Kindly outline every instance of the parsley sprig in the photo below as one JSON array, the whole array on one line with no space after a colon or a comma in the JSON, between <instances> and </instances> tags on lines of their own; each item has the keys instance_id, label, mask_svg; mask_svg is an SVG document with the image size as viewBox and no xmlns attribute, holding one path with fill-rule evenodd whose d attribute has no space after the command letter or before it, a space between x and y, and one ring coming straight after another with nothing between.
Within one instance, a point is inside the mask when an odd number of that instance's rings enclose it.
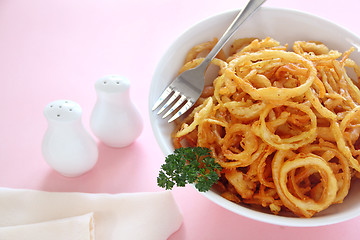
<instances>
[{"instance_id":1,"label":"parsley sprig","mask_svg":"<svg viewBox=\"0 0 360 240\"><path fill-rule=\"evenodd\" d=\"M183 187L187 184L191 184L195 183L195 187L201 192L206 192L220 179L217 171L221 171L221 166L215 162L215 159L211 157L211 152L208 148L194 147L188 147L186 148L179 148L175 150L173 154L168 155L165 160L165 164L162 165L157 180L158 186L159 186L168 190L173 188L175 186Z\"/></svg>"}]
</instances>

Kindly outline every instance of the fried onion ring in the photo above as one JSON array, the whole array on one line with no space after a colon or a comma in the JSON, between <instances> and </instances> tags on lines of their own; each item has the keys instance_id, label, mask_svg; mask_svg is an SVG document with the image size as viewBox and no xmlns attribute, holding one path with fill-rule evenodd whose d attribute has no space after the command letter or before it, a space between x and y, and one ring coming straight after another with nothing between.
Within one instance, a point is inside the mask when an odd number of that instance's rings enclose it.
<instances>
[{"instance_id":1,"label":"fried onion ring","mask_svg":"<svg viewBox=\"0 0 360 240\"><path fill-rule=\"evenodd\" d=\"M312 142L316 137L316 129L317 123L316 116L313 112L308 106L291 102L284 102L281 106L286 106L297 109L306 114L307 117L309 117L310 121L308 130L304 131L297 135L285 138L282 138L269 129L268 126L269 124L266 123L266 119L268 115L273 108L277 106L268 105L262 112L260 116L259 122L254 123L252 130L260 137L266 142L277 149L282 150L296 149L304 145Z\"/></svg>"},{"instance_id":2,"label":"fried onion ring","mask_svg":"<svg viewBox=\"0 0 360 240\"><path fill-rule=\"evenodd\" d=\"M249 94L256 100L262 100L285 101L292 97L299 96L303 94L308 90L315 80L317 72L312 62L294 53L277 50L264 50L258 52L245 54L238 57L231 61L228 68L225 72L227 76L235 80L240 86L243 90ZM272 86L270 87L256 89L250 82L249 79L250 78L257 74L257 69L249 73L245 76L239 76L239 68L245 65L251 64L251 63L259 65L259 62L268 61L274 59L279 59L287 63L293 63L300 64L307 70L299 86L291 88L280 88Z\"/></svg>"}]
</instances>

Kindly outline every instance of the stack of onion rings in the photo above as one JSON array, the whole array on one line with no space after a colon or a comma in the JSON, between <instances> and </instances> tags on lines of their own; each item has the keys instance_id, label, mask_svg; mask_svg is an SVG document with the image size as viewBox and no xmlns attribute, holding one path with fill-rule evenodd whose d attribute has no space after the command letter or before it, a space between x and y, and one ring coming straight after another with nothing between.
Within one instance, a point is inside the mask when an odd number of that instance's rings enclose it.
<instances>
[{"instance_id":1,"label":"stack of onion rings","mask_svg":"<svg viewBox=\"0 0 360 240\"><path fill-rule=\"evenodd\" d=\"M360 176L360 91L357 84L360 77L360 67L349 58L353 48L343 53L328 48L324 43L308 41L298 41L293 44L293 51L287 51L288 47L271 38L261 39L247 38L235 40L227 55L223 52L211 62L219 69L211 84L205 87L203 94L191 112L184 118L176 122L175 130L172 136L175 148L190 146L208 147L212 152L213 156L222 167L219 181L215 187L227 200L267 208L273 213L291 212L300 217L308 218L334 204L341 203L349 192L351 180ZM217 40L195 46L188 54L184 65L180 72L200 64L203 59L204 51L208 52Z\"/></svg>"}]
</instances>

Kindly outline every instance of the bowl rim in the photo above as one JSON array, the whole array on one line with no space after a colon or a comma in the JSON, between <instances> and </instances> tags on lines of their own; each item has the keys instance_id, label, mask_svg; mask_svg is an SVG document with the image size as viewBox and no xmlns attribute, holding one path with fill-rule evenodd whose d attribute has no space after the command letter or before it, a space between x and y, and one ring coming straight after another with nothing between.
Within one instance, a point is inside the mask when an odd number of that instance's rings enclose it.
<instances>
[{"instance_id":1,"label":"bowl rim","mask_svg":"<svg viewBox=\"0 0 360 240\"><path fill-rule=\"evenodd\" d=\"M276 225L294 227L314 227L334 224L346 221L354 218L360 215L360 206L352 211L338 212L334 214L314 217L310 218L304 218L281 216L262 212L242 206L225 199L213 191L209 191L207 192L198 192L202 195L219 206L224 208L241 216L249 218L257 221ZM201 20L196 22L186 29L176 37L166 49L155 68L151 82L148 100L148 107L150 118L151 127L156 140L161 150L164 155L170 154L162 136L154 120L156 114L151 110L153 102L152 103L151 94L155 88L159 88L154 83L154 78L162 72L163 68L160 63L164 62L171 53L173 47L179 44L185 36L192 32L194 28L209 21L211 19L218 17L225 17L225 15L237 14L241 9L230 9L232 10L223 11L209 16ZM261 7L262 11L271 11L283 13L290 13L302 18L310 18L332 26L344 32L352 38L358 40L360 46L360 37L346 28L328 19L303 11L288 8L270 7L264 6ZM359 54L360 48L356 46Z\"/></svg>"},{"instance_id":2,"label":"bowl rim","mask_svg":"<svg viewBox=\"0 0 360 240\"><path fill-rule=\"evenodd\" d=\"M348 213L338 213L334 215L326 216L321 216L309 218L291 217L276 215L270 213L266 213L242 206L238 204L232 202L228 200L226 201L219 195L212 191L209 191L204 193L198 192L211 201L219 206L239 215L245 217L258 221L275 225L290 227L296 227L300 228L305 227L314 227L327 226L350 220L360 215L360 208L356 211L352 211Z\"/></svg>"}]
</instances>

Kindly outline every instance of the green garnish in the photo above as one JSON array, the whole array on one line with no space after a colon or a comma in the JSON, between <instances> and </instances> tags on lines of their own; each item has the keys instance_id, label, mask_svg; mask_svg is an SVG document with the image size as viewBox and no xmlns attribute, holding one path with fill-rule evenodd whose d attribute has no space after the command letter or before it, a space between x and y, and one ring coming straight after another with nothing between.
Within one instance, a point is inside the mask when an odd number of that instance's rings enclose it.
<instances>
[{"instance_id":1,"label":"green garnish","mask_svg":"<svg viewBox=\"0 0 360 240\"><path fill-rule=\"evenodd\" d=\"M162 165L157 180L158 186L170 190L175 186L183 187L187 184L191 184L195 183L195 187L201 192L206 192L220 179L217 171L221 171L221 166L215 162L215 159L211 157L211 152L208 148L194 147L188 147L186 148L179 148L175 150L173 154L168 155L165 160L165 164Z\"/></svg>"}]
</instances>

